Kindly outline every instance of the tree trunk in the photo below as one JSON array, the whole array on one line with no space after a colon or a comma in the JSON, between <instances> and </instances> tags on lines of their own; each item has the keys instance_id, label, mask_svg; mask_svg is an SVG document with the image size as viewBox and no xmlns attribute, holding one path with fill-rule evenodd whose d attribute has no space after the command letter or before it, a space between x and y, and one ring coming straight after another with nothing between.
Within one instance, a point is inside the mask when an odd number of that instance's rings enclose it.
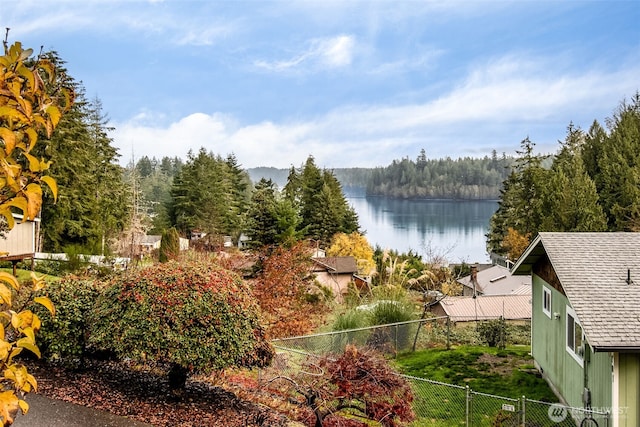
<instances>
[{"instance_id":1,"label":"tree trunk","mask_svg":"<svg viewBox=\"0 0 640 427\"><path fill-rule=\"evenodd\" d=\"M170 389L174 394L178 393L183 390L184 390L188 374L188 369L178 364L173 363L171 367L168 374L169 384Z\"/></svg>"}]
</instances>

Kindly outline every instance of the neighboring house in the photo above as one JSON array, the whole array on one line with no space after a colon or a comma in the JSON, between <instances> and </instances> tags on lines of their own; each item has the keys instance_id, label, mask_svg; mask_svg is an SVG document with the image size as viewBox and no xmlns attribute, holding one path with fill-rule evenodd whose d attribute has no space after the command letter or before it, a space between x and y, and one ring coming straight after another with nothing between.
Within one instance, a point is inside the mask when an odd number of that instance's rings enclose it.
<instances>
[{"instance_id":1,"label":"neighboring house","mask_svg":"<svg viewBox=\"0 0 640 427\"><path fill-rule=\"evenodd\" d=\"M141 254L148 254L155 250L157 250L160 248L161 240L161 235L147 235L143 236L140 244L141 248Z\"/></svg>"},{"instance_id":2,"label":"neighboring house","mask_svg":"<svg viewBox=\"0 0 640 427\"><path fill-rule=\"evenodd\" d=\"M533 274L532 315L532 354L540 371L560 397L570 406L583 407L583 396L589 395L592 409L612 411L613 427L637 427L640 422L640 233L561 233L541 232L514 265L513 272L517 275Z\"/></svg>"},{"instance_id":3,"label":"neighboring house","mask_svg":"<svg viewBox=\"0 0 640 427\"><path fill-rule=\"evenodd\" d=\"M161 244L161 240L162 236L158 235L145 235L140 243L141 249L141 254L149 254L155 250L159 250ZM189 239L179 237L179 246L181 251L185 251L189 249Z\"/></svg>"},{"instance_id":4,"label":"neighboring house","mask_svg":"<svg viewBox=\"0 0 640 427\"><path fill-rule=\"evenodd\" d=\"M33 262L36 250L36 244L38 229L40 220L38 217L33 221L23 221L23 215L13 214L15 222L13 229L5 232L4 237L0 237L0 261L11 261L13 265L14 276L16 272L16 264L26 259L31 259L33 270Z\"/></svg>"},{"instance_id":5,"label":"neighboring house","mask_svg":"<svg viewBox=\"0 0 640 427\"><path fill-rule=\"evenodd\" d=\"M479 269L475 265L471 267L471 274L460 279L457 282L463 285L463 296L473 296L475 291L475 295L508 295L513 294L526 295L531 294L531 276L513 276L509 269L500 265L494 265L484 269Z\"/></svg>"},{"instance_id":6,"label":"neighboring house","mask_svg":"<svg viewBox=\"0 0 640 427\"><path fill-rule=\"evenodd\" d=\"M347 291L349 283L354 280L354 276L357 272L357 266L356 259L351 256L345 256L343 257L316 257L312 258L313 263L312 272L315 276L317 281L322 285L332 290L333 294L339 301Z\"/></svg>"},{"instance_id":7,"label":"neighboring house","mask_svg":"<svg viewBox=\"0 0 640 427\"><path fill-rule=\"evenodd\" d=\"M494 319L502 318L506 320L519 320L526 321L531 318L531 295L489 295L487 296L479 296L475 298L467 296L447 296L441 299L431 308L431 312L438 316L449 316L452 321L459 322Z\"/></svg>"}]
</instances>

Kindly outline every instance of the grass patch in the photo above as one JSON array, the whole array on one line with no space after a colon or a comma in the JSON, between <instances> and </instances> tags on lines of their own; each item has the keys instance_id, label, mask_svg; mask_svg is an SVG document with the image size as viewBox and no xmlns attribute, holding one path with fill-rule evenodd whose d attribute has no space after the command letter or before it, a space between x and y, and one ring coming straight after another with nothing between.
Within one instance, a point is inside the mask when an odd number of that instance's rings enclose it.
<instances>
[{"instance_id":1,"label":"grass patch","mask_svg":"<svg viewBox=\"0 0 640 427\"><path fill-rule=\"evenodd\" d=\"M533 361L529 353L529 346L513 346L502 350L495 348L480 346L462 346L449 350L437 348L399 355L396 361L397 366L400 371L408 375L463 386L468 386L474 391L518 399L523 395L530 399L553 402L558 401L547 384L532 367Z\"/></svg>"},{"instance_id":2,"label":"grass patch","mask_svg":"<svg viewBox=\"0 0 640 427\"><path fill-rule=\"evenodd\" d=\"M20 284L21 283L28 283L31 279L31 270L16 269L16 276ZM60 280L60 277L45 274L35 271L37 277L44 276L45 281L49 282L56 281ZM10 274L14 274L12 268L0 268L0 271L6 272Z\"/></svg>"}]
</instances>

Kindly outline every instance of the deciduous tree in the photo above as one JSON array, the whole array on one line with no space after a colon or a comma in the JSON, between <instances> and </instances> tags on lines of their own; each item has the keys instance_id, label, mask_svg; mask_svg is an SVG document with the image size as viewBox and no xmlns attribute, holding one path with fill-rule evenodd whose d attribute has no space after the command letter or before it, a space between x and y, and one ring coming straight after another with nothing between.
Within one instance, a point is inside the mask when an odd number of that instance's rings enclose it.
<instances>
[{"instance_id":1,"label":"deciduous tree","mask_svg":"<svg viewBox=\"0 0 640 427\"><path fill-rule=\"evenodd\" d=\"M263 312L267 333L270 338L303 335L312 331L315 326L314 320L316 316L327 311L320 291L314 284L310 274L312 262L310 258L309 249L304 242L300 242L289 248L280 246L263 261L262 270L254 284L254 293Z\"/></svg>"},{"instance_id":2,"label":"deciduous tree","mask_svg":"<svg viewBox=\"0 0 640 427\"><path fill-rule=\"evenodd\" d=\"M58 190L55 180L47 172L51 162L35 156L33 151L42 133L49 139L64 113L71 107L73 101L72 90L60 85L56 78L54 63L40 57L31 60L33 50L23 48L19 41L9 47L6 38L4 42L4 55L0 57L0 178L0 215L4 216L10 228L14 225L13 210L20 211L26 220L34 220L42 205L43 184L46 184L55 199ZM40 352L36 344L35 335L41 324L39 317L30 310L14 311L11 288L19 289L18 279L7 273L0 273L0 308L2 312L0 327L0 370L2 374L0 381L0 421L4 426L12 424L16 413L20 410L25 414L30 407L23 398L25 394L37 388L36 380L22 363L16 362L15 357L25 349L40 357ZM50 300L43 296L34 298L35 302L43 305L53 313L54 309ZM34 276L35 290L41 289L45 283Z\"/></svg>"},{"instance_id":3,"label":"deciduous tree","mask_svg":"<svg viewBox=\"0 0 640 427\"><path fill-rule=\"evenodd\" d=\"M331 241L331 245L326 252L328 256L351 256L355 258L358 266L358 274L365 276L371 276L375 271L375 262L373 258L373 250L367 241L366 237L359 233L354 232L349 234L342 233L338 233L334 235Z\"/></svg>"},{"instance_id":4,"label":"deciduous tree","mask_svg":"<svg viewBox=\"0 0 640 427\"><path fill-rule=\"evenodd\" d=\"M386 427L394 427L406 422L413 420L415 416L411 407L413 393L408 382L393 370L383 356L368 350L359 349L348 345L343 354L326 356L317 361L310 357L303 372L295 378L278 377L271 381L286 382L292 385L294 391L298 396L297 403L308 408L311 413L308 421L313 421L316 427L331 426L364 426L369 424L344 415L351 412L366 420L375 421Z\"/></svg>"}]
</instances>

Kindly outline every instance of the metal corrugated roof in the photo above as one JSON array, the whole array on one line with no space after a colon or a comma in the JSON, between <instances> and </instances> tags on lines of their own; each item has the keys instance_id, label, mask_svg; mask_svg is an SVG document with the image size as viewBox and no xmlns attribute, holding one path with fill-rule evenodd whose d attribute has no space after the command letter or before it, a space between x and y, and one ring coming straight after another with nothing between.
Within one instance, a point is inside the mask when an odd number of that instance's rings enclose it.
<instances>
[{"instance_id":1,"label":"metal corrugated roof","mask_svg":"<svg viewBox=\"0 0 640 427\"><path fill-rule=\"evenodd\" d=\"M440 301L440 305L447 315L456 321L465 320L473 320L492 319L502 317L507 320L524 319L531 319L531 295L486 295L475 298L468 296L446 297Z\"/></svg>"}]
</instances>

